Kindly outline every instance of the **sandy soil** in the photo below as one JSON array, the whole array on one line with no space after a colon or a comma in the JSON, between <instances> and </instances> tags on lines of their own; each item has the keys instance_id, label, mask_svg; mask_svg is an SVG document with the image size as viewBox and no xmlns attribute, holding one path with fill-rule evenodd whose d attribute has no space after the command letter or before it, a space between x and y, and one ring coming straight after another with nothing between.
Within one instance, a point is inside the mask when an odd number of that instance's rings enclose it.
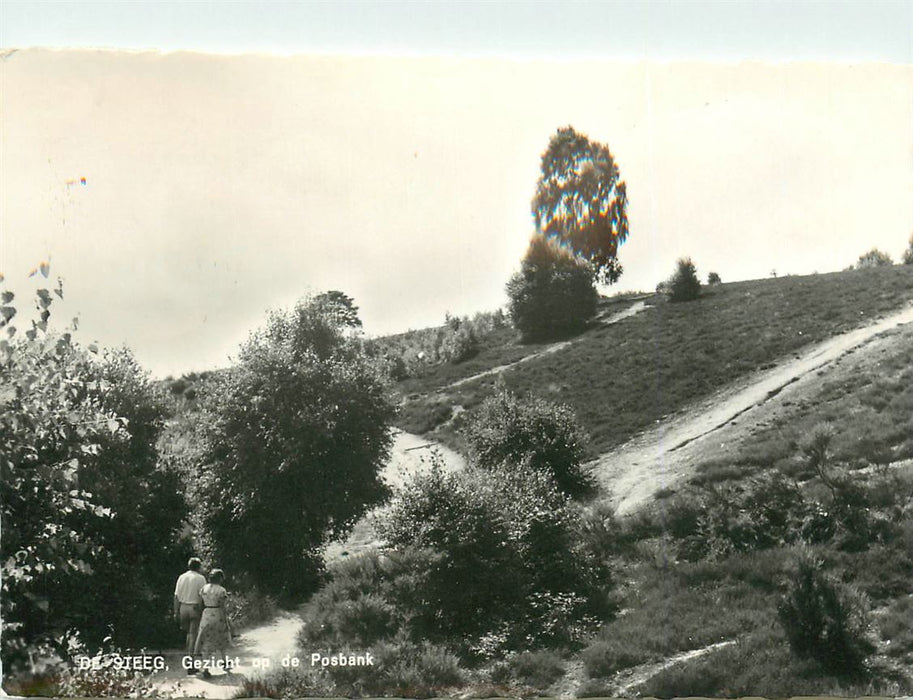
<instances>
[{"instance_id":1,"label":"sandy soil","mask_svg":"<svg viewBox=\"0 0 913 700\"><path fill-rule=\"evenodd\" d=\"M464 458L458 453L442 445L430 441L420 436L400 431L395 435L390 458L381 472L381 478L395 491L403 486L410 477L430 469L434 452L440 457L440 464L444 470L450 471L463 469L466 465ZM378 546L378 540L371 523L373 512L363 517L354 527L348 538L344 541L330 543L326 548L324 556L328 563L346 557L355 555Z\"/></svg>"},{"instance_id":2,"label":"sandy soil","mask_svg":"<svg viewBox=\"0 0 913 700\"><path fill-rule=\"evenodd\" d=\"M264 659L268 659L269 669L279 668L283 657L297 655L296 636L302 625L301 618L293 613L284 613L270 622L242 633L235 641L227 656L238 659L238 665L229 673L214 671L211 678L203 678L200 674L189 676L180 663L184 652L172 650L165 653L168 670L155 674L151 679L160 691L170 697L200 697L220 699L231 698L241 687L245 679L264 672Z\"/></svg>"},{"instance_id":3,"label":"sandy soil","mask_svg":"<svg viewBox=\"0 0 913 700\"><path fill-rule=\"evenodd\" d=\"M596 459L588 465L621 514L628 513L649 501L659 491L673 486L689 476L702 461L721 456L728 445L736 445L746 433L762 422L767 420L789 400L795 401L810 390L821 375L831 371L840 360L856 350L873 348L884 342L892 342L890 337L875 340L881 334L887 334L901 326L913 322L913 306L909 306L872 324L810 346L794 357L722 390L695 406L689 407L684 415L674 416L615 450Z\"/></svg>"}]
</instances>

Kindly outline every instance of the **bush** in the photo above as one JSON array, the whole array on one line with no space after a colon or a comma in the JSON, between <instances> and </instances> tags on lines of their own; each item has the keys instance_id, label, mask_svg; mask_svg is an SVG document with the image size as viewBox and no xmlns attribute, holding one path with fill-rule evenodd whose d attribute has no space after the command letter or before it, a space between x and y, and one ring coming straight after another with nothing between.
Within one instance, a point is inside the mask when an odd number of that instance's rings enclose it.
<instances>
[{"instance_id":1,"label":"bush","mask_svg":"<svg viewBox=\"0 0 913 700\"><path fill-rule=\"evenodd\" d=\"M582 495L592 489L592 478L583 471L581 463L585 453L585 437L571 408L531 396L521 399L502 388L499 392L485 400L469 419L464 430L473 462L482 469L491 470L505 464L527 464L534 469L541 470L551 475L562 492L573 497Z\"/></svg>"},{"instance_id":2,"label":"bush","mask_svg":"<svg viewBox=\"0 0 913 700\"><path fill-rule=\"evenodd\" d=\"M579 521L547 475L524 467L483 472L474 470L449 475L436 468L412 481L378 521L378 530L394 551L401 552L418 547L426 554L411 571L411 590L422 591L423 604L409 614L413 637L455 645L465 654L487 657L513 650L572 643L611 611L607 597L608 571L578 544Z\"/></svg>"},{"instance_id":3,"label":"bush","mask_svg":"<svg viewBox=\"0 0 913 700\"><path fill-rule=\"evenodd\" d=\"M874 248L860 256L855 266L856 269L864 269L877 267L890 266L894 264L889 254L876 248Z\"/></svg>"},{"instance_id":4,"label":"bush","mask_svg":"<svg viewBox=\"0 0 913 700\"><path fill-rule=\"evenodd\" d=\"M778 615L793 652L800 658L813 658L834 675L858 676L865 670L865 657L875 649L867 637L867 607L862 596L824 572L820 561L806 555L800 558L778 607Z\"/></svg>"},{"instance_id":5,"label":"bush","mask_svg":"<svg viewBox=\"0 0 913 700\"><path fill-rule=\"evenodd\" d=\"M721 278L719 274L715 272L711 271L712 272L708 273L707 282L708 285L716 285L721 284Z\"/></svg>"},{"instance_id":6,"label":"bush","mask_svg":"<svg viewBox=\"0 0 913 700\"><path fill-rule=\"evenodd\" d=\"M173 582L172 573L187 559L179 533L186 510L177 474L160 467L156 441L164 421L164 403L128 351L109 352L100 357L94 345L85 350L75 343L69 332L55 333L49 327L51 292L40 287L35 294L40 316L25 333L17 334L12 322L16 312L13 293L3 291L0 324L9 340L0 340L0 454L2 458L2 571L3 665L9 674L45 645L57 646L65 631L74 627L93 646L112 632L120 645L160 640L172 630L167 619ZM62 297L60 285L53 292Z\"/></svg>"},{"instance_id":7,"label":"bush","mask_svg":"<svg viewBox=\"0 0 913 700\"><path fill-rule=\"evenodd\" d=\"M795 542L801 537L802 528L810 508L798 487L778 473L755 478L740 484L706 488L703 494L682 494L671 501L665 513L667 527L676 541L678 556L690 562L709 556L722 557L737 552L755 551Z\"/></svg>"},{"instance_id":8,"label":"bush","mask_svg":"<svg viewBox=\"0 0 913 700\"><path fill-rule=\"evenodd\" d=\"M442 357L451 364L458 364L478 354L480 345L471 325L458 324L456 328L448 326L443 338L440 350Z\"/></svg>"},{"instance_id":9,"label":"bush","mask_svg":"<svg viewBox=\"0 0 913 700\"><path fill-rule=\"evenodd\" d=\"M904 251L902 256L902 260L903 264L908 265L913 265L913 236L911 236L908 246Z\"/></svg>"},{"instance_id":10,"label":"bush","mask_svg":"<svg viewBox=\"0 0 913 700\"><path fill-rule=\"evenodd\" d=\"M379 366L367 356L349 328L326 315L322 306L304 300L292 312L272 314L265 329L255 333L241 349L237 364L212 380L206 388L202 420L202 462L189 480L195 498L198 529L208 537L208 556L233 573L246 574L263 592L295 599L316 589L322 564L319 549L328 537L340 536L358 518L387 495L378 473L386 459L391 439L388 426L395 412Z\"/></svg>"},{"instance_id":11,"label":"bush","mask_svg":"<svg viewBox=\"0 0 913 700\"><path fill-rule=\"evenodd\" d=\"M691 301L697 299L700 294L701 286L697 275L695 266L690 258L682 258L677 261L677 269L675 273L669 281L669 297L671 302L682 302Z\"/></svg>"},{"instance_id":12,"label":"bush","mask_svg":"<svg viewBox=\"0 0 913 700\"><path fill-rule=\"evenodd\" d=\"M496 683L535 689L541 691L548 688L564 675L564 662L556 652L548 650L531 651L517 654L510 654L505 660L494 667L492 674L492 680Z\"/></svg>"},{"instance_id":13,"label":"bush","mask_svg":"<svg viewBox=\"0 0 913 700\"><path fill-rule=\"evenodd\" d=\"M615 675L618 671L638 665L644 661L643 650L633 649L627 641L611 638L607 636L593 641L582 653L582 659L587 675L591 678L606 678Z\"/></svg>"},{"instance_id":14,"label":"bush","mask_svg":"<svg viewBox=\"0 0 913 700\"><path fill-rule=\"evenodd\" d=\"M238 632L272 620L279 613L279 606L273 597L262 593L254 587L252 587L241 592L229 591L226 605L233 632Z\"/></svg>"},{"instance_id":15,"label":"bush","mask_svg":"<svg viewBox=\"0 0 913 700\"><path fill-rule=\"evenodd\" d=\"M426 641L414 642L402 639L379 643L370 649L375 658L375 666L331 667L329 671L335 687L335 694L346 697L387 696L410 698L429 698L442 695L445 689L461 686L465 682L464 673L460 668L458 658L444 647Z\"/></svg>"},{"instance_id":16,"label":"bush","mask_svg":"<svg viewBox=\"0 0 913 700\"><path fill-rule=\"evenodd\" d=\"M598 297L595 285L593 269L587 264L578 260L571 254L540 235L535 235L521 264L521 270L510 278L507 284L510 317L525 342L549 340L581 332L596 313Z\"/></svg>"}]
</instances>

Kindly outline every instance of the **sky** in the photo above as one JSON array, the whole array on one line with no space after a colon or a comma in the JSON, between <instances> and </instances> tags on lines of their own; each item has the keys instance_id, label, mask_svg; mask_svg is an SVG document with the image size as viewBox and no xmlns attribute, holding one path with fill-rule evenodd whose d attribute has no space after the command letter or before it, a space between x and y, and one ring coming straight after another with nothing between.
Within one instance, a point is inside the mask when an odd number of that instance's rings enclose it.
<instances>
[{"instance_id":1,"label":"sky","mask_svg":"<svg viewBox=\"0 0 913 700\"><path fill-rule=\"evenodd\" d=\"M271 309L288 307L305 294L340 288L355 299L369 336L440 324L446 315L495 309L507 303L503 285L518 266L533 229L529 206L544 149L557 129L568 124L610 147L628 187L631 234L618 255L626 271L612 291L649 290L672 272L677 257L691 256L703 278L712 269L726 281L844 269L873 246L899 258L913 230L913 2L871 3L169 3L4 2L0 11L0 149L0 271L23 300L42 279L27 274L42 261L50 261L50 279L63 278L65 301L54 310L56 319L78 314L82 336L108 346L126 344L156 377L221 366Z\"/></svg>"}]
</instances>

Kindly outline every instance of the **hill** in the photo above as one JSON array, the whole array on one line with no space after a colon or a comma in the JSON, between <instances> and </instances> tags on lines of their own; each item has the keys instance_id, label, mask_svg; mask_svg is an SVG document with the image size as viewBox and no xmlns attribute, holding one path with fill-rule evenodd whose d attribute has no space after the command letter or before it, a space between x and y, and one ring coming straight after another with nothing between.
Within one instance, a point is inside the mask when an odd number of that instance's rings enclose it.
<instances>
[{"instance_id":1,"label":"hill","mask_svg":"<svg viewBox=\"0 0 913 700\"><path fill-rule=\"evenodd\" d=\"M907 624L913 587L913 391L913 267L896 267L725 284L708 288L697 302L673 305L659 295L603 299L599 321L581 335L550 345L522 346L505 330L484 339L472 362L428 366L423 374L397 383L403 398L401 425L459 448L461 423L498 383L572 405L591 436L590 452L604 491L587 505L590 526L582 537L609 557L616 577L619 613L578 651L535 657L535 663L563 669L563 678L540 681L539 692L578 696L636 694L670 697L694 695L909 694L913 689L913 638ZM620 519L605 504L620 476L609 468L632 469L631 449L671 437L680 425L704 416L722 401L777 375L781 379L737 417L712 426L711 437L692 439L671 455L672 444L641 467L680 475L660 482L629 516ZM531 682L520 673L522 655L514 663L515 683ZM904 325L876 321L903 315Z\"/></svg>"},{"instance_id":2,"label":"hill","mask_svg":"<svg viewBox=\"0 0 913 700\"><path fill-rule=\"evenodd\" d=\"M563 343L555 353L546 345L521 345L510 329L501 329L481 340L479 353L467 363L430 365L423 374L401 381L397 387L403 398L400 428L429 436L459 448L461 413L479 404L492 391L498 378L518 393L532 392L572 406L591 438L590 450L593 457L621 444L658 422L713 394L718 389L770 367L813 344L867 324L913 301L913 267L898 266L883 268L732 283L706 287L698 302L669 304L662 295L645 295L643 311L611 324L596 322L590 330ZM600 317L604 320L634 304L637 297L623 296L601 300ZM501 372L485 374L501 366Z\"/></svg>"}]
</instances>

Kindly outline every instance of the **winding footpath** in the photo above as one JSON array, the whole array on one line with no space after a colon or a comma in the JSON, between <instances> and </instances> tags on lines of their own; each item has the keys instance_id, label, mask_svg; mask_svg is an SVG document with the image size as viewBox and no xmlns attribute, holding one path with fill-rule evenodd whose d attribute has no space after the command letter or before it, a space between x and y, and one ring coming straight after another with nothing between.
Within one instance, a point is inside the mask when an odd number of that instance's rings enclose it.
<instances>
[{"instance_id":1,"label":"winding footpath","mask_svg":"<svg viewBox=\"0 0 913 700\"><path fill-rule=\"evenodd\" d=\"M188 697L198 697L216 699L231 699L242 687L245 680L281 666L283 657L298 655L296 639L302 624L301 617L287 611L267 623L244 632L234 642L234 646L227 655L238 660L238 665L229 672L215 671L210 678L203 678L200 674L188 676L181 664L182 651L165 651L167 670L155 674L151 679L156 688L162 695L173 698Z\"/></svg>"},{"instance_id":2,"label":"winding footpath","mask_svg":"<svg viewBox=\"0 0 913 700\"><path fill-rule=\"evenodd\" d=\"M620 515L629 513L650 501L657 492L673 486L692 474L697 465L711 456L720 445L734 440L723 438L726 428L740 422L758 422L758 413L771 403L782 404L785 398L808 387L820 371L846 355L873 341L878 336L913 322L913 306L908 306L876 322L810 346L792 358L769 370L763 371L723 389L711 397L687 409L687 415L672 418L590 463L589 468L610 497Z\"/></svg>"}]
</instances>

